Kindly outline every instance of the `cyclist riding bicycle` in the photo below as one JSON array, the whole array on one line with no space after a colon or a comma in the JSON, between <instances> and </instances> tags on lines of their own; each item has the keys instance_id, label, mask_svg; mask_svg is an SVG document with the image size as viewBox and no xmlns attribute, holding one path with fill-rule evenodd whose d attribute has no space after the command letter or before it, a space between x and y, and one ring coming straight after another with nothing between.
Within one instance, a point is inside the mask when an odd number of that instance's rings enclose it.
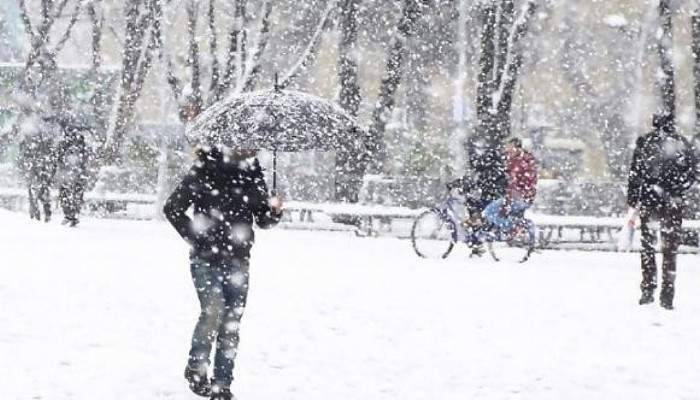
<instances>
[{"instance_id":1,"label":"cyclist riding bicycle","mask_svg":"<svg viewBox=\"0 0 700 400\"><path fill-rule=\"evenodd\" d=\"M532 154L523 148L522 141L518 138L511 138L506 143L506 169L508 181L505 196L490 203L485 209L483 213L487 221L499 228L501 232L512 232L515 223L522 218L526 210L533 204L536 194L536 188L538 177L537 162Z\"/></svg>"}]
</instances>

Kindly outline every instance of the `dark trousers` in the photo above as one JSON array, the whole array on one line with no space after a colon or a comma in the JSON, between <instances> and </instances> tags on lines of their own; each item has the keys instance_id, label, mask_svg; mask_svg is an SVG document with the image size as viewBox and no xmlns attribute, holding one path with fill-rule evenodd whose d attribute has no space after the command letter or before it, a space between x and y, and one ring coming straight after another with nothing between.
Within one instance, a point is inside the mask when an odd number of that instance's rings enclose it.
<instances>
[{"instance_id":1,"label":"dark trousers","mask_svg":"<svg viewBox=\"0 0 700 400\"><path fill-rule=\"evenodd\" d=\"M83 201L83 185L78 183L74 183L70 184L63 184L59 189L59 199L63 212L65 218L72 221L76 221L82 207Z\"/></svg>"},{"instance_id":2,"label":"dark trousers","mask_svg":"<svg viewBox=\"0 0 700 400\"><path fill-rule=\"evenodd\" d=\"M643 208L640 211L642 242L641 264L643 277L641 285L641 290L653 292L657 285L657 268L654 245L655 237L649 225L651 221L658 221L660 225L662 241L662 295L669 300L673 299L675 285L677 253L681 238L682 214L682 200L672 200L666 204L655 209Z\"/></svg>"},{"instance_id":3,"label":"dark trousers","mask_svg":"<svg viewBox=\"0 0 700 400\"><path fill-rule=\"evenodd\" d=\"M211 261L193 256L191 260L191 272L193 281L200 303L201 311L193 333L188 363L189 368L203 372L207 370L210 363L210 356L214 342L216 342L213 376L213 384L226 388L230 387L239 338L239 326L246 303L247 298L249 275L249 264L247 260L231 258L227 260Z\"/></svg>"},{"instance_id":4,"label":"dark trousers","mask_svg":"<svg viewBox=\"0 0 700 400\"><path fill-rule=\"evenodd\" d=\"M40 220L41 216L40 205L42 206L44 214L44 221L49 222L52 213L51 206L51 202L49 186L48 184L44 185L37 185L35 186L29 185L28 190L29 208L30 218Z\"/></svg>"}]
</instances>

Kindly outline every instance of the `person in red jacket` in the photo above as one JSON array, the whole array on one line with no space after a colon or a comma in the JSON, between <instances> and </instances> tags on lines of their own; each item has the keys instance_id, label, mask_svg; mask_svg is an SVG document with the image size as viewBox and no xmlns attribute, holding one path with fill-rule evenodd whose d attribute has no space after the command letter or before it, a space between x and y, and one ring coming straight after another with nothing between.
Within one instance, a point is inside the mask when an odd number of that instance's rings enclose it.
<instances>
[{"instance_id":1,"label":"person in red jacket","mask_svg":"<svg viewBox=\"0 0 700 400\"><path fill-rule=\"evenodd\" d=\"M506 166L508 179L508 183L506 191L506 198L513 202L523 202L531 206L536 196L536 187L538 178L537 163L532 153L524 149L522 145L522 141L518 138L512 138L507 142L506 149Z\"/></svg>"},{"instance_id":2,"label":"person in red jacket","mask_svg":"<svg viewBox=\"0 0 700 400\"><path fill-rule=\"evenodd\" d=\"M517 219L521 218L526 210L532 205L536 196L536 188L538 176L537 163L533 155L523 148L522 141L518 138L512 138L506 142L506 170L508 181L505 197L494 201L483 211L487 220L500 228L502 232L509 232L512 228Z\"/></svg>"}]
</instances>

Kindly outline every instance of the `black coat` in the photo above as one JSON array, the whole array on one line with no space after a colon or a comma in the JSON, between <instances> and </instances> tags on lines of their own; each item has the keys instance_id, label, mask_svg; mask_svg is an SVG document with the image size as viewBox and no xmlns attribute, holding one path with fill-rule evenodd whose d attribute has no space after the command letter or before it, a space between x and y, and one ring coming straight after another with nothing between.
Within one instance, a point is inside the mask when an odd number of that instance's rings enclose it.
<instances>
[{"instance_id":1,"label":"black coat","mask_svg":"<svg viewBox=\"0 0 700 400\"><path fill-rule=\"evenodd\" d=\"M191 256L208 259L218 260L230 257L241 258L248 258L254 241L253 222L262 228L271 227L279 221L281 214L273 213L268 203L268 194L262 170L257 160L250 162L224 162L221 157L211 158L201 157L190 170L167 200L163 210L166 217L184 239L193 246ZM194 206L192 219L187 216L185 211Z\"/></svg>"},{"instance_id":2,"label":"black coat","mask_svg":"<svg viewBox=\"0 0 700 400\"><path fill-rule=\"evenodd\" d=\"M84 136L75 129L67 128L64 132L63 139L59 142L57 152L57 169L56 180L60 187L83 187L86 179L86 171L88 159L88 152Z\"/></svg>"},{"instance_id":3,"label":"black coat","mask_svg":"<svg viewBox=\"0 0 700 400\"><path fill-rule=\"evenodd\" d=\"M694 182L696 178L696 163L695 153L688 140L675 132L664 132L660 130L655 130L637 139L629 174L628 192L627 201L629 206L637 208L658 209L667 205L672 197L680 197ZM680 165L678 169L688 171L669 175L668 171L677 169L667 167L675 164ZM668 143L675 143L673 146Z\"/></svg>"}]
</instances>

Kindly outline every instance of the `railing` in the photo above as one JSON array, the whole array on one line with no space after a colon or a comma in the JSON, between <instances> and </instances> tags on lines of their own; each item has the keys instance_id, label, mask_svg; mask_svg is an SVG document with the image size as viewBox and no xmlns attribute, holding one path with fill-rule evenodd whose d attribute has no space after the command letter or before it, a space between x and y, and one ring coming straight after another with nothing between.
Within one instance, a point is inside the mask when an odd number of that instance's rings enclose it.
<instances>
[{"instance_id":1,"label":"railing","mask_svg":"<svg viewBox=\"0 0 700 400\"><path fill-rule=\"evenodd\" d=\"M285 205L285 214L280 228L293 229L353 232L359 236L389 236L408 239L414 218L425 210L391 206L288 201ZM617 251L617 237L625 221L618 217L560 216L532 214L528 215L538 227L538 248ZM154 218L156 214L155 204L156 195L88 192L85 196L84 213L91 215L121 218L148 219ZM0 206L18 211L27 209L27 195L26 190L15 188L0 188ZM686 253L699 253L700 220L685 220L683 224L685 245L681 251Z\"/></svg>"}]
</instances>

